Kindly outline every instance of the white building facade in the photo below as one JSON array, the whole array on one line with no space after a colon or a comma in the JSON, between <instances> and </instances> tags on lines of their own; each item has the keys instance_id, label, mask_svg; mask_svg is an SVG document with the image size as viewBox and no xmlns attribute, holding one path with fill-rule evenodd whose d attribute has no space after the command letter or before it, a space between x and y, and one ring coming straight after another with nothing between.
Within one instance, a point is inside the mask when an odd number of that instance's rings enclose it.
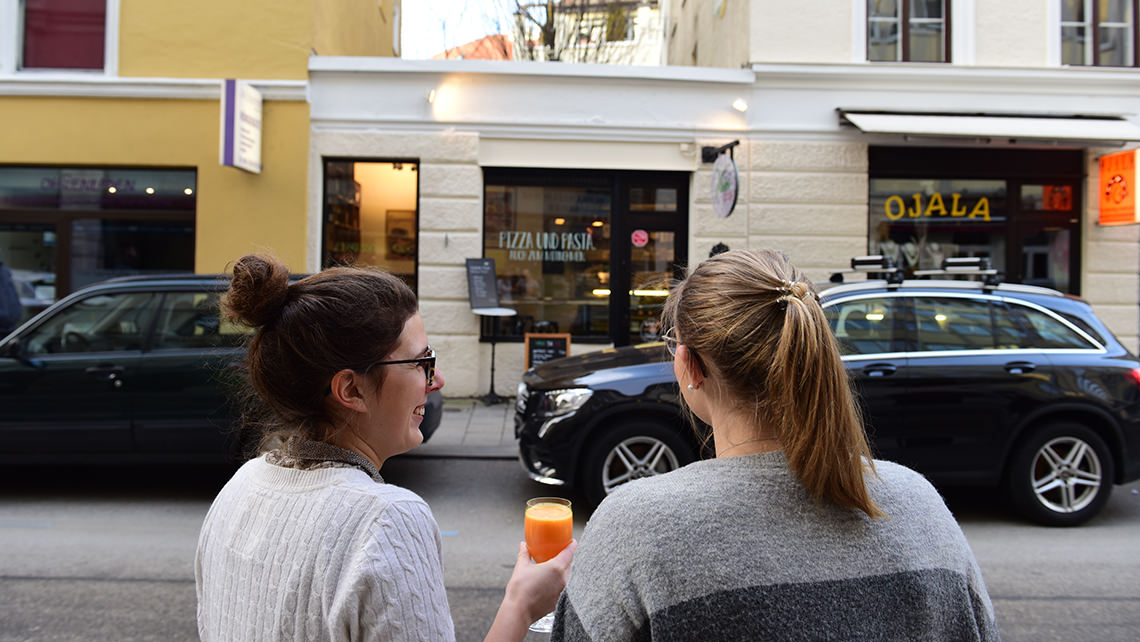
<instances>
[{"instance_id":1,"label":"white building facade","mask_svg":"<svg viewBox=\"0 0 1140 642\"><path fill-rule=\"evenodd\" d=\"M869 61L868 34L892 33L874 3L809 1L797 5L797 17L776 12L776 2L717 3L717 11L689 15L679 1L665 8L671 66L652 67L314 57L310 63L311 140L308 268L320 268L334 245L350 250L376 246L369 241L331 243L333 219L341 219L328 194L346 165L380 164L414 170L410 205L391 206L376 237L403 255L451 396L512 393L526 363L524 336L532 332L569 334L572 354L652 339L660 329L654 321L670 282L719 246L781 249L820 282L855 255L886 251L909 269L933 267L946 255L986 256L1012 279L1043 284L1087 298L1110 327L1135 352L1140 332L1140 235L1136 226L1098 225L1097 160L1102 154L1136 146L1140 138L1140 77L1135 68L1062 65L1062 6L1042 11L1037 2L950 2L942 42L931 46L930 23L901 15L916 35L907 55L949 55L949 62ZM517 313L501 319L472 313L465 269L469 258L495 259L497 303ZM724 148L736 162L739 188L734 211L722 217L713 208L712 165L702 152ZM901 55L878 38L875 56ZM803 15L813 15L811 34L802 33Z\"/></svg>"}]
</instances>

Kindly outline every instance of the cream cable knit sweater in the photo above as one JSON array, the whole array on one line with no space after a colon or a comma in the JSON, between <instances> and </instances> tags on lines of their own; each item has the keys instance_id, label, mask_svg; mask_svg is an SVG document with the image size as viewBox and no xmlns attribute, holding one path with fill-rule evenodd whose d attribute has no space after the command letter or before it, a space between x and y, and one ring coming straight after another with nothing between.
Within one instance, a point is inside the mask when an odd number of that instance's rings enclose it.
<instances>
[{"instance_id":1,"label":"cream cable knit sweater","mask_svg":"<svg viewBox=\"0 0 1140 642\"><path fill-rule=\"evenodd\" d=\"M444 588L439 529L426 503L409 490L375 482L357 468L292 469L268 464L263 457L247 462L223 488L208 512L201 531L195 563L199 633L203 642L241 640L374 640L397 641L454 640L454 630Z\"/></svg>"}]
</instances>

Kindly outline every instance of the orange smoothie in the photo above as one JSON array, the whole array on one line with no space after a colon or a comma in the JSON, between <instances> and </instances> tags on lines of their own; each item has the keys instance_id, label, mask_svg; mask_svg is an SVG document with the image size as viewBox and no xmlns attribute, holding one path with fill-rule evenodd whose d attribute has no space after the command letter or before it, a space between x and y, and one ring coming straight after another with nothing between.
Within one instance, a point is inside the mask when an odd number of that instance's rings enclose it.
<instances>
[{"instance_id":1,"label":"orange smoothie","mask_svg":"<svg viewBox=\"0 0 1140 642\"><path fill-rule=\"evenodd\" d=\"M525 539L530 553L535 561L541 563L553 558L571 542L573 524L571 507L554 503L539 503L526 508L524 522Z\"/></svg>"}]
</instances>

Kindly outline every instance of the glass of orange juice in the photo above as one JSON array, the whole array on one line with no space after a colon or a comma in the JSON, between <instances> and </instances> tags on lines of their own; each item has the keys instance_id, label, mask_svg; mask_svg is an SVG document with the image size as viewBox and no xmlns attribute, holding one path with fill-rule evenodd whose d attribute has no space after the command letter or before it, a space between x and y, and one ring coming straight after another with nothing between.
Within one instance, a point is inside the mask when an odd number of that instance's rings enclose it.
<instances>
[{"instance_id":1,"label":"glass of orange juice","mask_svg":"<svg viewBox=\"0 0 1140 642\"><path fill-rule=\"evenodd\" d=\"M527 500L524 522L525 541L531 556L536 563L542 563L558 555L572 541L573 519L570 500L553 497L539 497ZM553 624L554 614L549 613L532 624L530 630L540 632L550 632Z\"/></svg>"}]
</instances>

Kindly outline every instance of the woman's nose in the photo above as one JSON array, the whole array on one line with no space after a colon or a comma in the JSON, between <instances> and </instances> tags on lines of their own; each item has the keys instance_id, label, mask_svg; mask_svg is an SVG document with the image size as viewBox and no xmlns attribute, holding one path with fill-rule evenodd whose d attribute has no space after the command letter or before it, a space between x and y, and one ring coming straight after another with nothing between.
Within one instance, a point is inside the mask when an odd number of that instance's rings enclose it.
<instances>
[{"instance_id":1,"label":"woman's nose","mask_svg":"<svg viewBox=\"0 0 1140 642\"><path fill-rule=\"evenodd\" d=\"M429 388L429 391L435 391L441 389L445 383L443 374L441 370L437 367L435 371L434 378L432 384Z\"/></svg>"}]
</instances>

